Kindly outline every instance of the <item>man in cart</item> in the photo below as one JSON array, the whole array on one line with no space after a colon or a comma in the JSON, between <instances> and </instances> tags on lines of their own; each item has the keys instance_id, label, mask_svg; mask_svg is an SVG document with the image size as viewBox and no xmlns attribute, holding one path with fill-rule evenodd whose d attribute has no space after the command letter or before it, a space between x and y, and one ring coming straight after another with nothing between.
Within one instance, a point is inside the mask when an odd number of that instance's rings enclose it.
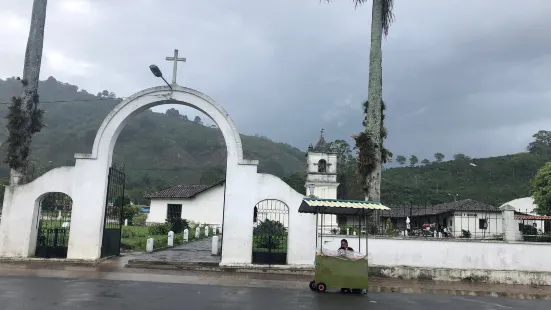
<instances>
[{"instance_id":1,"label":"man in cart","mask_svg":"<svg viewBox=\"0 0 551 310\"><path fill-rule=\"evenodd\" d=\"M348 245L348 241L346 239L342 239L341 242L341 246L338 250L339 252L344 251L349 251L353 252L354 251L353 248L349 247Z\"/></svg>"}]
</instances>

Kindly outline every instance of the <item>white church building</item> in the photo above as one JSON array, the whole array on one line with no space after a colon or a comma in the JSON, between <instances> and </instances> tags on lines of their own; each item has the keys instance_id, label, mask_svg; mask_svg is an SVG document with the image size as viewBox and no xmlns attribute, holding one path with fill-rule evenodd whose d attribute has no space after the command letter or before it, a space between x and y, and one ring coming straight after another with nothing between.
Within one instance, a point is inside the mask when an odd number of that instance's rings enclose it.
<instances>
[{"instance_id":1,"label":"white church building","mask_svg":"<svg viewBox=\"0 0 551 310\"><path fill-rule=\"evenodd\" d=\"M154 223L165 223L165 220L172 217L181 218L200 224L204 224L213 227L221 227L223 218L223 214L225 183L224 179L209 185L179 185L175 187L146 195L145 198L150 200L150 211L146 222L149 224Z\"/></svg>"},{"instance_id":2,"label":"white church building","mask_svg":"<svg viewBox=\"0 0 551 310\"><path fill-rule=\"evenodd\" d=\"M206 185L198 185L182 184L172 188L149 194L143 197L150 200L150 209L147 220L147 224L158 223L165 223L166 219L173 217L182 218L195 223L211 226L221 227L223 219L225 186L225 179ZM337 199L337 177L337 154L331 149L329 144L324 140L323 129L315 146L311 144L308 148L306 156L307 167L306 190L307 196L312 196L323 199ZM326 215L323 217L324 227L328 230L337 227L336 215ZM322 220L320 215L318 224Z\"/></svg>"}]
</instances>

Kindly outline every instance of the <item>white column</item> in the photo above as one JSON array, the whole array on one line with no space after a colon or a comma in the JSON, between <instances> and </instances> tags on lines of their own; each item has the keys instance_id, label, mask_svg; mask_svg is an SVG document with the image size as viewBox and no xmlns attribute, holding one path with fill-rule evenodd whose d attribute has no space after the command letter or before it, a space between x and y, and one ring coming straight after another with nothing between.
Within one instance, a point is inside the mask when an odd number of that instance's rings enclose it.
<instances>
[{"instance_id":1,"label":"white column","mask_svg":"<svg viewBox=\"0 0 551 310\"><path fill-rule=\"evenodd\" d=\"M196 227L195 232L195 239L199 239L200 237L200 227L198 227L200 226Z\"/></svg>"},{"instance_id":2,"label":"white column","mask_svg":"<svg viewBox=\"0 0 551 310\"><path fill-rule=\"evenodd\" d=\"M509 205L500 206L500 210L502 211L502 227L504 236L503 238L505 242L512 241L519 241L523 239L518 229L518 223L515 219L514 214L515 208Z\"/></svg>"},{"instance_id":3,"label":"white column","mask_svg":"<svg viewBox=\"0 0 551 310\"><path fill-rule=\"evenodd\" d=\"M185 229L183 233L183 238L184 242L188 242L189 238L189 230L187 229Z\"/></svg>"},{"instance_id":4,"label":"white column","mask_svg":"<svg viewBox=\"0 0 551 310\"><path fill-rule=\"evenodd\" d=\"M171 230L168 234L168 239L167 243L168 247L173 247L174 243L174 232L172 231Z\"/></svg>"},{"instance_id":5,"label":"white column","mask_svg":"<svg viewBox=\"0 0 551 310\"><path fill-rule=\"evenodd\" d=\"M149 238L148 240L147 238L146 251L148 253L149 253L153 252L154 248L154 240L153 238Z\"/></svg>"},{"instance_id":6,"label":"white column","mask_svg":"<svg viewBox=\"0 0 551 310\"><path fill-rule=\"evenodd\" d=\"M214 255L218 255L218 243L219 237L217 236L213 236L212 239L211 254Z\"/></svg>"}]
</instances>

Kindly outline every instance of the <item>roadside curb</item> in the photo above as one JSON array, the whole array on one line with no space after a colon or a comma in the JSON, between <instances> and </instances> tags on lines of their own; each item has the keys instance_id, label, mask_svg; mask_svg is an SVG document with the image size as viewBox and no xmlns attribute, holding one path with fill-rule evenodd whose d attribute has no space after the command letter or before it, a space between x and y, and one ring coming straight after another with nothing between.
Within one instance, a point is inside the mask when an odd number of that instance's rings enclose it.
<instances>
[{"instance_id":1,"label":"roadside curb","mask_svg":"<svg viewBox=\"0 0 551 310\"><path fill-rule=\"evenodd\" d=\"M541 292L532 292L534 293L507 291L506 289L502 290L477 290L476 288L470 289L435 288L416 286L414 285L409 287L403 286L398 286L374 284L370 284L369 292L386 293L424 294L448 295L457 296L475 296L498 297L514 299L528 299L551 300L551 293L537 288L532 288L532 290Z\"/></svg>"},{"instance_id":2,"label":"roadside curb","mask_svg":"<svg viewBox=\"0 0 551 310\"><path fill-rule=\"evenodd\" d=\"M169 262L159 261L137 260L129 260L125 267L125 268L148 269L171 270L207 271L215 272L236 273L250 273L269 274L292 275L314 276L314 269L293 269L287 268L283 269L266 267L251 268L245 267L222 267L216 262Z\"/></svg>"},{"instance_id":3,"label":"roadside curb","mask_svg":"<svg viewBox=\"0 0 551 310\"><path fill-rule=\"evenodd\" d=\"M72 266L95 267L114 257L106 257L95 260L76 260L60 259L26 258L0 258L0 265L22 265L32 267L58 266L63 267Z\"/></svg>"}]
</instances>

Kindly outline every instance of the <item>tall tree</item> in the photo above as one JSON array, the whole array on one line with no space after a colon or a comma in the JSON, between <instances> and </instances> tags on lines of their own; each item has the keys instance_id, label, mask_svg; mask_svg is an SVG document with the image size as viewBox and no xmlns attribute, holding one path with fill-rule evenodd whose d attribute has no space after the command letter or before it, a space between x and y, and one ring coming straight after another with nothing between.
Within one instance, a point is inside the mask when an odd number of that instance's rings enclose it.
<instances>
[{"instance_id":1,"label":"tall tree","mask_svg":"<svg viewBox=\"0 0 551 310\"><path fill-rule=\"evenodd\" d=\"M409 159L410 165L412 167L413 167L418 164L419 160L417 156L415 155L411 155Z\"/></svg>"},{"instance_id":2,"label":"tall tree","mask_svg":"<svg viewBox=\"0 0 551 310\"><path fill-rule=\"evenodd\" d=\"M38 108L39 99L38 96L38 87L41 65L43 46L47 4L47 0L34 0L33 4L30 28L25 56L22 82L23 86L23 93L21 97L14 97L10 105L7 117L8 121L7 128L9 133L7 140L7 151L6 162L10 168L10 184L17 184L23 177L27 166L30 153L30 148L32 140L32 136L40 131L43 126L42 120L44 111Z\"/></svg>"},{"instance_id":3,"label":"tall tree","mask_svg":"<svg viewBox=\"0 0 551 310\"><path fill-rule=\"evenodd\" d=\"M430 164L430 160L426 159L423 159L421 162L422 164L426 166L426 165Z\"/></svg>"},{"instance_id":4,"label":"tall tree","mask_svg":"<svg viewBox=\"0 0 551 310\"><path fill-rule=\"evenodd\" d=\"M393 8L394 0L372 0L372 13L371 32L370 55L368 92L368 102L373 103L382 102L382 40L383 34L387 37L389 28L394 19ZM373 166L373 169L362 169L366 172L369 172L365 177L366 200L380 201L381 173L384 156L383 152L381 128L382 116L382 104L370 104L367 110L367 119L364 140L364 147L371 147L370 151L364 153L372 154L372 159L369 160L369 166ZM362 5L370 0L354 0L355 6ZM361 173L363 177L365 173Z\"/></svg>"},{"instance_id":5,"label":"tall tree","mask_svg":"<svg viewBox=\"0 0 551 310\"><path fill-rule=\"evenodd\" d=\"M535 210L537 214L542 215L551 215L551 162L547 162L542 168L540 168L531 182L531 193L533 197L534 203L538 206Z\"/></svg>"},{"instance_id":6,"label":"tall tree","mask_svg":"<svg viewBox=\"0 0 551 310\"><path fill-rule=\"evenodd\" d=\"M462 153L458 153L458 154L453 155L454 160L463 161L470 160L470 157Z\"/></svg>"},{"instance_id":7,"label":"tall tree","mask_svg":"<svg viewBox=\"0 0 551 310\"><path fill-rule=\"evenodd\" d=\"M402 155L398 155L396 158L396 162L397 162L401 165L405 165L405 164L407 161L406 157Z\"/></svg>"},{"instance_id":8,"label":"tall tree","mask_svg":"<svg viewBox=\"0 0 551 310\"><path fill-rule=\"evenodd\" d=\"M527 148L527 151L531 153L538 154L547 154L551 153L551 132L549 131L541 130L537 132L537 133L533 135L534 141L529 144Z\"/></svg>"},{"instance_id":9,"label":"tall tree","mask_svg":"<svg viewBox=\"0 0 551 310\"><path fill-rule=\"evenodd\" d=\"M434 154L434 157L437 163L438 163L442 162L445 157L445 155L439 152L438 152Z\"/></svg>"}]
</instances>

